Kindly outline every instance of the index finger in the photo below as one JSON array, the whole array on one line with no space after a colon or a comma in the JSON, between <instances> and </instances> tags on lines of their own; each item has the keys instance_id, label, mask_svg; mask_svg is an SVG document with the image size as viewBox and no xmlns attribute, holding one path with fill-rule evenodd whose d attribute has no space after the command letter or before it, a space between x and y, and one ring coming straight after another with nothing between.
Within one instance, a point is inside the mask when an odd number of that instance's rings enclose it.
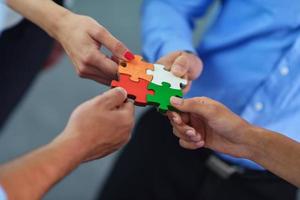
<instances>
[{"instance_id":1,"label":"index finger","mask_svg":"<svg viewBox=\"0 0 300 200\"><path fill-rule=\"evenodd\" d=\"M134 59L134 55L122 42L117 39L105 28L101 26L99 26L99 27L95 32L93 38L105 46L108 50L112 52L112 54L116 56L125 60L130 60Z\"/></svg>"}]
</instances>

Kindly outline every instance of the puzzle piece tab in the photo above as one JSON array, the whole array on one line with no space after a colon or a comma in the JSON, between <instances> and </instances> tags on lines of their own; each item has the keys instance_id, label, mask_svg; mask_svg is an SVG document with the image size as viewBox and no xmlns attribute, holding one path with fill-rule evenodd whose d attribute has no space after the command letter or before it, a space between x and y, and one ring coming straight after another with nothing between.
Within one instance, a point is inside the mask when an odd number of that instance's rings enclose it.
<instances>
[{"instance_id":1,"label":"puzzle piece tab","mask_svg":"<svg viewBox=\"0 0 300 200\"><path fill-rule=\"evenodd\" d=\"M154 70L147 70L147 74L149 75L153 75L153 78L151 82L157 85L158 85L162 86L164 82L169 83L172 89L181 90L181 88L182 88L187 85L187 80L177 77L170 72L164 69L164 66L159 64L154 64Z\"/></svg>"},{"instance_id":2,"label":"puzzle piece tab","mask_svg":"<svg viewBox=\"0 0 300 200\"><path fill-rule=\"evenodd\" d=\"M138 55L135 55L135 59L128 62L124 62L119 65L119 73L121 74L125 74L129 75L131 80L137 82L141 79L149 81L152 81L152 75L147 74L146 71L149 70L151 71L154 70L154 65L146 62L142 61L142 57Z\"/></svg>"},{"instance_id":3,"label":"puzzle piece tab","mask_svg":"<svg viewBox=\"0 0 300 200\"><path fill-rule=\"evenodd\" d=\"M153 90L154 91L154 95L148 94L147 96L147 100L148 104L150 104L158 106L159 111L163 113L167 112L169 110L176 110L171 106L170 99L173 96L182 97L183 95L182 91L170 88L170 84L164 82L163 81L162 86L157 85L153 83L150 83L148 87L149 90Z\"/></svg>"},{"instance_id":4,"label":"puzzle piece tab","mask_svg":"<svg viewBox=\"0 0 300 200\"><path fill-rule=\"evenodd\" d=\"M147 94L152 95L154 94L154 92L147 89L149 82L145 80L140 79L138 82L135 82L131 80L129 75L120 74L119 79L118 81L114 80L111 82L111 86L114 87L120 87L124 88L127 92L128 93L128 97L134 99L135 101L135 105L142 106L146 106L147 104Z\"/></svg>"}]
</instances>

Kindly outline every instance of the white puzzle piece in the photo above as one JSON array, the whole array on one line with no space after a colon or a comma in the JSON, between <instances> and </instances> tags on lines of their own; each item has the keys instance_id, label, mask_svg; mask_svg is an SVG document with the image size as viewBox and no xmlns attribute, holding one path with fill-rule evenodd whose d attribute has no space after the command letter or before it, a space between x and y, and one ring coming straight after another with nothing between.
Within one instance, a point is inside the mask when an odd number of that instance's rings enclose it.
<instances>
[{"instance_id":1,"label":"white puzzle piece","mask_svg":"<svg viewBox=\"0 0 300 200\"><path fill-rule=\"evenodd\" d=\"M158 64L154 64L154 71L150 70L147 70L147 74L149 75L153 75L153 79L151 82L155 84L163 86L162 85L162 83L165 82L169 83L172 86L169 88L180 90L182 89L181 86L186 86L187 84L187 80L177 77L170 72L164 69L164 65Z\"/></svg>"}]
</instances>

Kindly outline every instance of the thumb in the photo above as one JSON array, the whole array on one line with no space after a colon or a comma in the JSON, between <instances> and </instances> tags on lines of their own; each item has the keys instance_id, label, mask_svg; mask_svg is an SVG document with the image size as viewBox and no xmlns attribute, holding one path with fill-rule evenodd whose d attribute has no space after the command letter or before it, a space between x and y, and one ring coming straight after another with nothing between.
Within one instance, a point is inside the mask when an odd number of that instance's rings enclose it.
<instances>
[{"instance_id":1,"label":"thumb","mask_svg":"<svg viewBox=\"0 0 300 200\"><path fill-rule=\"evenodd\" d=\"M175 76L182 77L188 72L189 68L189 62L188 58L185 54L181 54L180 56L176 58L171 68L171 71Z\"/></svg>"},{"instance_id":2,"label":"thumb","mask_svg":"<svg viewBox=\"0 0 300 200\"><path fill-rule=\"evenodd\" d=\"M111 89L101 95L99 99L98 103L104 106L105 108L110 109L115 109L115 108L120 106L123 105L123 104L127 98L127 91L120 87L116 87L116 88Z\"/></svg>"},{"instance_id":3,"label":"thumb","mask_svg":"<svg viewBox=\"0 0 300 200\"><path fill-rule=\"evenodd\" d=\"M215 108L215 106L214 101L206 97L199 97L187 99L182 99L177 97L172 97L171 100L172 107L173 106L180 111L190 113L194 113L202 116L206 118L210 117L212 113L213 108Z\"/></svg>"}]
</instances>

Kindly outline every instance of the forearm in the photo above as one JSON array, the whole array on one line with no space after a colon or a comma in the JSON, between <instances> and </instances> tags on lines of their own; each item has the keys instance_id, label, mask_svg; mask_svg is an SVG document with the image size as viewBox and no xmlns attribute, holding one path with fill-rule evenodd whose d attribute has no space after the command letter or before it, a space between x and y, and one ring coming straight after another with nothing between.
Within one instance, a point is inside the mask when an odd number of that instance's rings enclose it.
<instances>
[{"instance_id":1,"label":"forearm","mask_svg":"<svg viewBox=\"0 0 300 200\"><path fill-rule=\"evenodd\" d=\"M10 200L19 199L29 200L40 199L53 185L79 165L83 156L84 152L81 152L79 143L76 140L72 141L54 142L11 162L0 167L0 185L2 185L6 192Z\"/></svg>"},{"instance_id":2,"label":"forearm","mask_svg":"<svg viewBox=\"0 0 300 200\"><path fill-rule=\"evenodd\" d=\"M57 31L59 27L59 24L61 21L70 11L57 4L51 0L25 0L27 1L21 0L6 0L7 4L14 10L18 12L26 18L34 23L47 32L50 36L55 37L56 37Z\"/></svg>"},{"instance_id":3,"label":"forearm","mask_svg":"<svg viewBox=\"0 0 300 200\"><path fill-rule=\"evenodd\" d=\"M280 177L297 186L300 187L300 145L299 143L284 136L280 134L274 132L259 128L254 128L253 136L256 137L250 148L251 152L249 158L253 160Z\"/></svg>"}]
</instances>

